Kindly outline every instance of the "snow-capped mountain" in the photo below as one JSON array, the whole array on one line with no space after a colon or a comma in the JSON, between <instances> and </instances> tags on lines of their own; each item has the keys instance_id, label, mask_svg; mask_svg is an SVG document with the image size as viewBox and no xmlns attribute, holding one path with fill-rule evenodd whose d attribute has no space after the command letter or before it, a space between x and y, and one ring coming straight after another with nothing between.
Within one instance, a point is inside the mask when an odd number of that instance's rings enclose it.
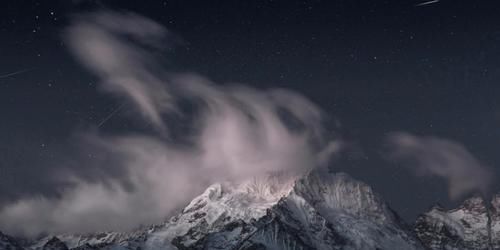
<instances>
[{"instance_id":1,"label":"snow-capped mountain","mask_svg":"<svg viewBox=\"0 0 500 250\"><path fill-rule=\"evenodd\" d=\"M490 203L478 196L467 199L462 205L455 209L445 210L439 206L435 206L429 211L420 216L415 223L415 231L422 243L430 249L500 249L500 195L495 195Z\"/></svg>"},{"instance_id":2,"label":"snow-capped mountain","mask_svg":"<svg viewBox=\"0 0 500 250\"><path fill-rule=\"evenodd\" d=\"M163 250L186 249L500 249L500 195L495 195L489 203L477 195L468 199L456 209L446 210L439 206L435 206L417 219L412 229L407 226L369 186L342 173L331 173L324 169L316 169L304 175L273 174L239 183L217 183L210 186L200 195L194 199L177 215L162 223L131 232L106 232L87 234L67 234L47 237L33 241L20 240L0 233L0 250Z\"/></svg>"},{"instance_id":3,"label":"snow-capped mountain","mask_svg":"<svg viewBox=\"0 0 500 250\"><path fill-rule=\"evenodd\" d=\"M500 249L500 194L497 194L493 196L491 203L490 212L489 211L490 219L490 227L491 247L494 249Z\"/></svg>"},{"instance_id":4,"label":"snow-capped mountain","mask_svg":"<svg viewBox=\"0 0 500 250\"><path fill-rule=\"evenodd\" d=\"M50 244L54 245L55 239L62 241L68 248L81 250L94 249L140 249L144 250L197 249L422 249L421 245L413 234L379 196L369 186L342 173L336 174L317 169L303 176L293 176L282 174L275 174L260 178L254 178L239 184L223 183L213 184L197 197L177 215L164 223L130 233L117 233L113 232L82 235L60 235L55 238L46 237L32 244L26 249L43 250Z\"/></svg>"},{"instance_id":5,"label":"snow-capped mountain","mask_svg":"<svg viewBox=\"0 0 500 250\"><path fill-rule=\"evenodd\" d=\"M220 185L213 186L189 205L181 214L150 234L145 246L151 249L170 243L180 249L318 249L418 249L419 243L404 228L395 215L370 187L343 174L334 174L316 171L294 181L284 182L278 178L271 181L265 181L260 184L228 189Z\"/></svg>"},{"instance_id":6,"label":"snow-capped mountain","mask_svg":"<svg viewBox=\"0 0 500 250\"><path fill-rule=\"evenodd\" d=\"M68 248L66 244L56 237L53 237L47 241L42 248L44 250L68 250Z\"/></svg>"},{"instance_id":7,"label":"snow-capped mountain","mask_svg":"<svg viewBox=\"0 0 500 250\"><path fill-rule=\"evenodd\" d=\"M4 234L0 231L0 249L3 250L21 250L25 249L17 242L17 240L12 237L9 236Z\"/></svg>"},{"instance_id":8,"label":"snow-capped mountain","mask_svg":"<svg viewBox=\"0 0 500 250\"><path fill-rule=\"evenodd\" d=\"M78 235L60 235L43 238L29 244L0 233L0 249L25 250L161 250L184 249L500 249L500 195L494 196L490 202L478 196L471 197L456 209L446 210L436 205L417 219L412 230L407 226L369 186L342 173L331 173L325 170L316 169L305 175L295 176L276 174L249 180L238 184L226 183L213 184L200 195L194 199L177 215L162 223L132 232L125 233L109 232Z\"/></svg>"}]
</instances>

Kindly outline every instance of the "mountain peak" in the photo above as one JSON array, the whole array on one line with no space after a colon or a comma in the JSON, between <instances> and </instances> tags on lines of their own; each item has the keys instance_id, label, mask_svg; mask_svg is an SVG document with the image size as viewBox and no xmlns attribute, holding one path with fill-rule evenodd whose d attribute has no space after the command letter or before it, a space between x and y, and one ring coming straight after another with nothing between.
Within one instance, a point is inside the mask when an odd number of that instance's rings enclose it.
<instances>
[{"instance_id":1,"label":"mountain peak","mask_svg":"<svg viewBox=\"0 0 500 250\"><path fill-rule=\"evenodd\" d=\"M499 193L492 195L491 204L492 208L496 210L496 211L500 211L500 193Z\"/></svg>"},{"instance_id":2,"label":"mountain peak","mask_svg":"<svg viewBox=\"0 0 500 250\"><path fill-rule=\"evenodd\" d=\"M485 201L481 196L477 195L476 195L467 199L460 205L458 209L466 209L470 211L474 211L478 213L486 213L487 211L487 205Z\"/></svg>"},{"instance_id":3,"label":"mountain peak","mask_svg":"<svg viewBox=\"0 0 500 250\"><path fill-rule=\"evenodd\" d=\"M393 221L394 217L392 212L378 194L376 194L370 186L360 181L353 178L349 175L345 173L332 173L321 169L311 172L303 178L298 180L295 186L294 191L304 197L313 204L317 204L325 210L336 211L342 211L350 213L355 216L368 218L384 221Z\"/></svg>"},{"instance_id":4,"label":"mountain peak","mask_svg":"<svg viewBox=\"0 0 500 250\"><path fill-rule=\"evenodd\" d=\"M66 244L56 237L53 237L43 246L42 250L68 250L68 248L66 245Z\"/></svg>"},{"instance_id":5,"label":"mountain peak","mask_svg":"<svg viewBox=\"0 0 500 250\"><path fill-rule=\"evenodd\" d=\"M180 213L164 223L126 233L114 232L95 233L79 235L66 234L41 239L24 248L16 239L0 233L0 249L23 250L27 249L48 250L107 250L111 249L132 250L139 249L150 250L201 249L297 249L423 249L422 245L429 249L500 249L500 194L493 196L490 206L481 196L474 196L464 201L458 208L448 210L436 205L418 218L415 224L414 232L409 231L399 218L371 187L345 173L334 173L325 169L314 169L303 175L290 174L282 172L259 176L236 183L225 182L212 184L200 195L191 201Z\"/></svg>"},{"instance_id":6,"label":"mountain peak","mask_svg":"<svg viewBox=\"0 0 500 250\"><path fill-rule=\"evenodd\" d=\"M458 208L447 210L442 208L438 209L434 208L420 216L417 220L415 226L415 231L418 237L423 243L431 249L445 249L449 248L458 249L488 249L491 244L491 222L490 213L487 205L481 196L474 196L464 201Z\"/></svg>"},{"instance_id":7,"label":"mountain peak","mask_svg":"<svg viewBox=\"0 0 500 250\"><path fill-rule=\"evenodd\" d=\"M391 210L369 186L352 178L344 173L333 173L323 169L315 169L302 176L283 174L273 174L250 179L239 183L221 183L212 185L202 194L196 198L177 216L161 227L154 230L148 237L146 245L150 248L171 244L175 247L195 249L200 248L221 249L242 244L248 247L265 246L283 249L293 246L316 249L330 249L334 245L343 245L358 249L391 248L396 246L411 250L418 245L395 220ZM360 235L370 238L370 242L360 242L356 238Z\"/></svg>"},{"instance_id":8,"label":"mountain peak","mask_svg":"<svg viewBox=\"0 0 500 250\"><path fill-rule=\"evenodd\" d=\"M19 250L23 250L23 249L17 241L12 237L4 234L0 231L0 249L4 249Z\"/></svg>"},{"instance_id":9,"label":"mountain peak","mask_svg":"<svg viewBox=\"0 0 500 250\"><path fill-rule=\"evenodd\" d=\"M332 173L325 169L314 169L304 175L277 173L256 177L237 183L222 182L211 185L200 195L192 200L180 213L164 223L131 233L98 233L87 235L61 235L61 239L69 246L73 247L103 249L118 247L122 249L166 250L177 249L254 249L258 248L277 249L420 249L417 239L401 225L385 202L366 184L351 177L344 173ZM62 246L58 238L46 239L46 246ZM39 246L44 244L38 241Z\"/></svg>"}]
</instances>

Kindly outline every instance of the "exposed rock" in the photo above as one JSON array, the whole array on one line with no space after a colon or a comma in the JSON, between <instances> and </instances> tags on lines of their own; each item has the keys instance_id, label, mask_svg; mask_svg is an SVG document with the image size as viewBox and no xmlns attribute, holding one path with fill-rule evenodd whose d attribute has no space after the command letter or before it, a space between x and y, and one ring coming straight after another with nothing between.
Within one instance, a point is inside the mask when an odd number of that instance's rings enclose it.
<instances>
[{"instance_id":1,"label":"exposed rock","mask_svg":"<svg viewBox=\"0 0 500 250\"><path fill-rule=\"evenodd\" d=\"M56 237L52 237L43 247L42 250L69 250L66 244L60 240Z\"/></svg>"},{"instance_id":2,"label":"exposed rock","mask_svg":"<svg viewBox=\"0 0 500 250\"><path fill-rule=\"evenodd\" d=\"M490 249L491 240L490 231L490 211L485 201L479 195L465 200L462 205L456 209L446 210L438 206L434 207L428 212L420 216L417 220L415 226L415 232L423 244L430 249Z\"/></svg>"}]
</instances>

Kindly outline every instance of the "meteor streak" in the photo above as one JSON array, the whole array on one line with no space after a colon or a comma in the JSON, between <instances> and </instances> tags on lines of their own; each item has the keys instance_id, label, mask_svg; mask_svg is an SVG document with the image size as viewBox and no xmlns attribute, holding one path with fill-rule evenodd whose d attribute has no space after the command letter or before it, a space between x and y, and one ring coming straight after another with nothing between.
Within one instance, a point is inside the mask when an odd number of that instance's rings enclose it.
<instances>
[{"instance_id":1,"label":"meteor streak","mask_svg":"<svg viewBox=\"0 0 500 250\"><path fill-rule=\"evenodd\" d=\"M432 1L428 1L420 3L415 5L416 7L423 6L436 3L440 2L440 0L430 0Z\"/></svg>"},{"instance_id":2,"label":"meteor streak","mask_svg":"<svg viewBox=\"0 0 500 250\"><path fill-rule=\"evenodd\" d=\"M99 128L103 125L110 119L119 111L123 108L124 104L122 104L119 106L106 116L97 126Z\"/></svg>"},{"instance_id":3,"label":"meteor streak","mask_svg":"<svg viewBox=\"0 0 500 250\"><path fill-rule=\"evenodd\" d=\"M13 72L2 75L0 75L0 79L5 78L16 75L28 72L33 70L35 68L31 68L27 69L20 70Z\"/></svg>"}]
</instances>

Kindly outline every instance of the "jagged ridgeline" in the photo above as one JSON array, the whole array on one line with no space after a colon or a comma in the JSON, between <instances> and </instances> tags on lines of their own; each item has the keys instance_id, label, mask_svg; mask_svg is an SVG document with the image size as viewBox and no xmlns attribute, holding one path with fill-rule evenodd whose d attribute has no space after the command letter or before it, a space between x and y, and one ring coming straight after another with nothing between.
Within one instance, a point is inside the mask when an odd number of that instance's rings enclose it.
<instances>
[{"instance_id":1,"label":"jagged ridgeline","mask_svg":"<svg viewBox=\"0 0 500 250\"><path fill-rule=\"evenodd\" d=\"M431 249L500 249L500 195L495 195L490 203L478 196L467 199L462 205L455 209L445 211L442 207L436 206L429 211L418 218L415 224L415 232L422 242Z\"/></svg>"},{"instance_id":2,"label":"jagged ridgeline","mask_svg":"<svg viewBox=\"0 0 500 250\"><path fill-rule=\"evenodd\" d=\"M52 236L30 241L17 239L0 233L0 249L25 250L63 250L67 249L90 250L160 250L183 249L500 249L500 197L496 196L488 207L481 198L476 197L469 199L459 208L447 211L436 207L419 217L413 229L406 225L369 186L342 173L330 173L323 170L315 170L303 176L272 175L261 178L257 178L235 185L228 183L212 185L202 194L196 198L176 216L163 223L129 233L107 232L80 235L70 234Z\"/></svg>"}]
</instances>

